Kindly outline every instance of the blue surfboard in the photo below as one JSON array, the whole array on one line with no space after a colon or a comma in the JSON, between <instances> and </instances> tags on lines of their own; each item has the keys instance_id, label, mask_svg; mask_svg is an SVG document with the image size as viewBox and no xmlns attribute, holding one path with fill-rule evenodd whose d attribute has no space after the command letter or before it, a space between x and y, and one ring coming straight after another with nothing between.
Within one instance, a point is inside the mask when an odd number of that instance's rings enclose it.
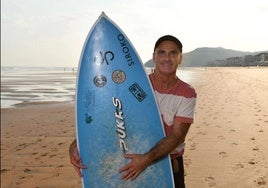
<instances>
[{"instance_id":1,"label":"blue surfboard","mask_svg":"<svg viewBox=\"0 0 268 188\"><path fill-rule=\"evenodd\" d=\"M120 168L130 161L124 158L124 153L137 153L142 154L149 151L159 140L165 136L163 127L159 112L153 91L147 75L142 63L138 55L130 41L120 28L103 13L102 13L97 20L89 32L82 51L79 64L76 93L76 123L78 147L81 159L83 164L87 165L87 169L82 170L83 177L82 180L83 187L102 188L134 187L137 188L156 187L167 188L174 187L171 164L168 156L158 162L150 166L142 172L136 180L132 181L124 181L118 172Z\"/></svg>"}]
</instances>

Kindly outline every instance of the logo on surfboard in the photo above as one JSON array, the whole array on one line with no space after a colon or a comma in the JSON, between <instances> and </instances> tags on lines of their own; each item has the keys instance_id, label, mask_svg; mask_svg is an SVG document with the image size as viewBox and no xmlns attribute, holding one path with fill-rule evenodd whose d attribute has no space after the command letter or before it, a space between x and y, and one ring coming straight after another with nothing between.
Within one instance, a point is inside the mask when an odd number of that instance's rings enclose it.
<instances>
[{"instance_id":1,"label":"logo on surfboard","mask_svg":"<svg viewBox=\"0 0 268 188\"><path fill-rule=\"evenodd\" d=\"M94 77L94 84L98 87L103 87L107 82L107 80L105 76L101 75L98 75Z\"/></svg>"},{"instance_id":2,"label":"logo on surfboard","mask_svg":"<svg viewBox=\"0 0 268 188\"><path fill-rule=\"evenodd\" d=\"M105 64L109 65L110 62L113 61L114 57L114 53L112 51L108 51L104 52L100 51L99 54L94 57L94 61L97 65L101 65L105 63Z\"/></svg>"},{"instance_id":3,"label":"logo on surfboard","mask_svg":"<svg viewBox=\"0 0 268 188\"><path fill-rule=\"evenodd\" d=\"M115 83L120 84L124 82L126 78L126 77L125 73L121 70L115 70L112 75L112 79Z\"/></svg>"},{"instance_id":4,"label":"logo on surfboard","mask_svg":"<svg viewBox=\"0 0 268 188\"><path fill-rule=\"evenodd\" d=\"M133 94L138 101L141 102L145 99L147 95L143 89L138 85L140 84L135 83L133 84L129 87L129 91Z\"/></svg>"},{"instance_id":5,"label":"logo on surfboard","mask_svg":"<svg viewBox=\"0 0 268 188\"><path fill-rule=\"evenodd\" d=\"M122 103L120 99L115 97L112 97L113 104L116 109L115 110L114 116L115 116L117 130L116 131L118 135L119 139L119 143L121 150L122 148L123 153L124 153L129 150L128 149L126 142L127 135L126 130L125 119L123 115L123 110L122 112L123 107Z\"/></svg>"}]
</instances>

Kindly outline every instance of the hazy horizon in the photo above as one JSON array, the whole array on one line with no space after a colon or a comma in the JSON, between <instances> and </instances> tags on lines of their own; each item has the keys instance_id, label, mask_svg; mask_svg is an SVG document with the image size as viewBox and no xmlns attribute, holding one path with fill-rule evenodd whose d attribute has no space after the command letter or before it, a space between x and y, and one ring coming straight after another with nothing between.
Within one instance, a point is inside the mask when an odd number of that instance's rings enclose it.
<instances>
[{"instance_id":1,"label":"hazy horizon","mask_svg":"<svg viewBox=\"0 0 268 188\"><path fill-rule=\"evenodd\" d=\"M167 34L171 34L179 38L183 44L183 50L185 53L201 47L221 47L227 49L252 52L268 50L268 29L265 25L268 14L268 1L264 0L257 0L253 2L248 0L224 1L206 0L202 1L194 0L182 1L172 0L167 3L159 0L137 1L128 2L121 0L113 1L95 0L80 0L78 4L75 0L56 1L52 0L26 0L22 4L20 0L2 0L1 5L1 66L34 66L77 67L79 62L81 51L88 32L103 10L125 33L133 44L144 63L151 59L154 43L160 36Z\"/></svg>"}]
</instances>

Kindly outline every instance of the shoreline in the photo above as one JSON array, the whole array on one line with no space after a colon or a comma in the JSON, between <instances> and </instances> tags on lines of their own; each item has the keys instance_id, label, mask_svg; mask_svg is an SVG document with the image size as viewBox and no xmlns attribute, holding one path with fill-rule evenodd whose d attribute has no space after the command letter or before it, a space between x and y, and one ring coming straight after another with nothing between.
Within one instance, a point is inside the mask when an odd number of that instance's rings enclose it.
<instances>
[{"instance_id":1,"label":"shoreline","mask_svg":"<svg viewBox=\"0 0 268 188\"><path fill-rule=\"evenodd\" d=\"M245 188L256 187L265 188L268 184L268 103L267 99L268 93L268 68L212 68L205 69L197 69L193 70L198 79L190 84L197 90L197 103L194 121L185 140L186 146L184 157L186 187L220 187L224 188L235 187L241 187ZM69 102L31 103L13 108L1 108L1 187L5 188L12 187L81 187L81 182L69 161L68 149L70 144L76 136L75 127L74 101Z\"/></svg>"},{"instance_id":2,"label":"shoreline","mask_svg":"<svg viewBox=\"0 0 268 188\"><path fill-rule=\"evenodd\" d=\"M76 77L76 71L67 70L55 67L38 67L40 68L32 67L12 67L10 68L6 68L2 73L1 69L1 108L5 108L12 107L17 104L28 102L59 101L59 102L71 100L74 100Z\"/></svg>"}]
</instances>

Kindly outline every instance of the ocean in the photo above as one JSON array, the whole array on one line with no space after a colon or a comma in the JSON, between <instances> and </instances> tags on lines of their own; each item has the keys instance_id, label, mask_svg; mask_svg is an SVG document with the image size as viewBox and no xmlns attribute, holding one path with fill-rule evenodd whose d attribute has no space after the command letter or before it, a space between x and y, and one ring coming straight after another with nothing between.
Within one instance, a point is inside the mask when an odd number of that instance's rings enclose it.
<instances>
[{"instance_id":1,"label":"ocean","mask_svg":"<svg viewBox=\"0 0 268 188\"><path fill-rule=\"evenodd\" d=\"M75 92L76 82L77 68L69 67L1 67L1 108L8 108L17 106L23 104L33 103L54 102L66 102L75 100ZM199 80L197 79L195 71L189 70L178 70L177 73L180 79L189 83ZM145 69L149 73L152 69Z\"/></svg>"},{"instance_id":2,"label":"ocean","mask_svg":"<svg viewBox=\"0 0 268 188\"><path fill-rule=\"evenodd\" d=\"M72 68L54 67L1 67L1 108L7 108L16 105L24 103L39 102L57 102L70 101L74 100L75 93L76 73L76 69Z\"/></svg>"}]
</instances>

